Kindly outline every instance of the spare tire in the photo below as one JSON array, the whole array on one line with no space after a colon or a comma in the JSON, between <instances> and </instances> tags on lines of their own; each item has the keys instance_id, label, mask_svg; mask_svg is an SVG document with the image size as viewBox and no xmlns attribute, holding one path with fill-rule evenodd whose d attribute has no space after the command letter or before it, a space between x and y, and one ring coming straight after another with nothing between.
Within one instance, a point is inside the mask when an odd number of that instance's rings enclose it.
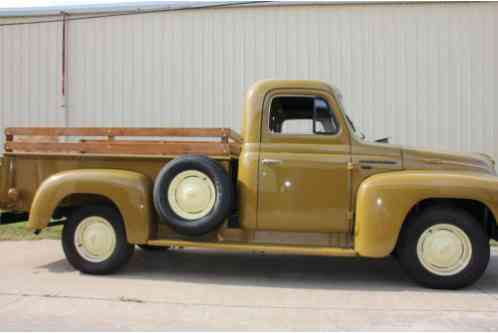
<instances>
[{"instance_id":1,"label":"spare tire","mask_svg":"<svg viewBox=\"0 0 498 333\"><path fill-rule=\"evenodd\" d=\"M234 194L233 184L222 166L217 162L205 156L188 155L179 157L168 163L161 169L155 181L153 195L154 204L161 221L169 225L178 233L190 236L199 236L214 230L219 227L232 211Z\"/></svg>"}]
</instances>

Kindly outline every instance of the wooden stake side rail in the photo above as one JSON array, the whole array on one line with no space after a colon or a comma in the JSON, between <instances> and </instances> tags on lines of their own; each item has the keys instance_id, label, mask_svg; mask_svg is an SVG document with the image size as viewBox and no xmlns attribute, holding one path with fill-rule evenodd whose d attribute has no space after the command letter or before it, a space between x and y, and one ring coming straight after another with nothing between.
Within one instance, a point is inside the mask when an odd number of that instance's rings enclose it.
<instances>
[{"instance_id":1,"label":"wooden stake side rail","mask_svg":"<svg viewBox=\"0 0 498 333\"><path fill-rule=\"evenodd\" d=\"M238 143L243 143L240 135L231 129L227 128L111 128L90 128L76 127L72 128L54 127L15 127L15 128L5 128L5 136L20 136L110 136L149 137L213 137L228 138Z\"/></svg>"},{"instance_id":2,"label":"wooden stake side rail","mask_svg":"<svg viewBox=\"0 0 498 333\"><path fill-rule=\"evenodd\" d=\"M239 155L242 139L239 134L229 128L58 128L54 127L48 128L38 127L34 128L6 128L5 133L6 137L5 150L9 152L52 153L75 153L114 154L162 155L197 154L218 156L221 155ZM221 141L173 141L167 140L168 137L203 138L219 138ZM127 138L120 141L117 137L158 137L158 140L131 140ZM78 137L79 141L62 142L59 137Z\"/></svg>"}]
</instances>

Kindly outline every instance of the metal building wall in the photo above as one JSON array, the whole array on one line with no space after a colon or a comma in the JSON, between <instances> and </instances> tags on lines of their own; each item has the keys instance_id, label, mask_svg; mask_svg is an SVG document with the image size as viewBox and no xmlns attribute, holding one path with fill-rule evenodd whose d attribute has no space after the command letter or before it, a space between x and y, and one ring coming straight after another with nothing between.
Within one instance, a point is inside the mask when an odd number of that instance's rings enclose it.
<instances>
[{"instance_id":1,"label":"metal building wall","mask_svg":"<svg viewBox=\"0 0 498 333\"><path fill-rule=\"evenodd\" d=\"M244 91L255 80L267 78L290 79L317 79L329 82L342 90L348 111L369 138L389 136L396 143L465 151L487 152L497 158L498 100L498 3L454 3L450 4L285 6L179 11L103 18L70 22L68 34L68 120L70 126L227 126L239 129ZM61 121L60 104L55 103L60 89L59 61L46 54L42 60L34 57L28 65L20 63L16 55L5 51L6 39L16 40L17 29L10 32L1 28L2 66L1 114L16 113L15 124L56 124ZM51 41L51 51L56 58L60 49L60 25L53 24L51 28L33 26L28 30L39 38L23 38L23 49L41 50L45 40ZM14 94L6 82L20 74L32 92L39 88L38 95ZM42 73L35 70L45 62L50 69ZM11 125L9 116L3 117L2 126Z\"/></svg>"},{"instance_id":2,"label":"metal building wall","mask_svg":"<svg viewBox=\"0 0 498 333\"><path fill-rule=\"evenodd\" d=\"M44 24L30 25L0 26L0 143L3 147L4 136L3 131L6 126L64 126L64 110L62 106L61 77L61 23L45 23ZM51 18L0 18L0 24L46 20Z\"/></svg>"}]
</instances>

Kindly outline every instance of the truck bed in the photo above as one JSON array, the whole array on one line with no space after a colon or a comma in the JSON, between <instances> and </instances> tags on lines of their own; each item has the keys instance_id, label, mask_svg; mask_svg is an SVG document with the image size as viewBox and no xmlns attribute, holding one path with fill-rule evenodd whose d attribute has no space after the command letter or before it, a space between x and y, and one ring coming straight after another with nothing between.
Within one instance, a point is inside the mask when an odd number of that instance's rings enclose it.
<instances>
[{"instance_id":1,"label":"truck bed","mask_svg":"<svg viewBox=\"0 0 498 333\"><path fill-rule=\"evenodd\" d=\"M0 209L20 211L27 211L40 184L48 177L59 172L77 169L118 169L138 172L147 176L153 181L160 170L167 162L179 155L192 154L205 155L219 161L228 172L234 176L242 140L236 132L227 128L38 128L9 128L5 129L6 139L4 156L0 160Z\"/></svg>"}]
</instances>

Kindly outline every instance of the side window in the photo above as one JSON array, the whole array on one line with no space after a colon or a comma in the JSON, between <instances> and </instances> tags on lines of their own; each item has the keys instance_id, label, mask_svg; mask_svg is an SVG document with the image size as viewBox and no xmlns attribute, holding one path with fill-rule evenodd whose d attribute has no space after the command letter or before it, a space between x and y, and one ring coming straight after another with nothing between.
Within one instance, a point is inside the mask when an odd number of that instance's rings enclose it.
<instances>
[{"instance_id":1,"label":"side window","mask_svg":"<svg viewBox=\"0 0 498 333\"><path fill-rule=\"evenodd\" d=\"M306 96L278 96L272 99L270 110L270 115L269 128L273 133L303 135L332 135L338 133L338 127L332 112L326 101L322 97Z\"/></svg>"}]
</instances>

